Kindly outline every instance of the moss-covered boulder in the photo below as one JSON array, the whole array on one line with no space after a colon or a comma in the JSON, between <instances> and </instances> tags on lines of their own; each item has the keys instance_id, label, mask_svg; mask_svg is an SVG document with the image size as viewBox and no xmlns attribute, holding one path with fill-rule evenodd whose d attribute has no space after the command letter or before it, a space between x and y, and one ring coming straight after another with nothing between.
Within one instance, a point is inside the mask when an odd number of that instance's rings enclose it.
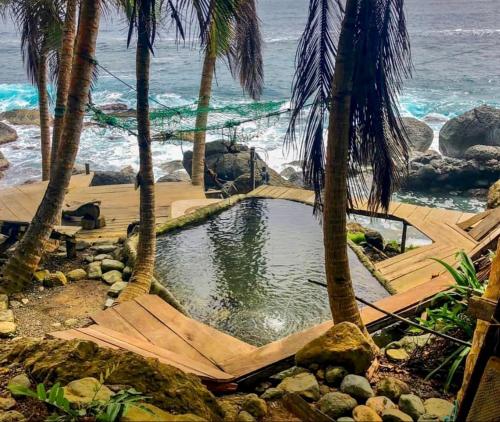
<instances>
[{"instance_id":1,"label":"moss-covered boulder","mask_svg":"<svg viewBox=\"0 0 500 422\"><path fill-rule=\"evenodd\" d=\"M145 403L141 403L137 405L130 406L121 418L121 422L205 422L207 419L191 414L172 414L161 409L153 405Z\"/></svg>"},{"instance_id":2,"label":"moss-covered boulder","mask_svg":"<svg viewBox=\"0 0 500 422\"><path fill-rule=\"evenodd\" d=\"M374 353L367 339L358 327L354 324L347 322L343 322L335 325L324 334L307 344L296 354L295 358L297 366L303 366L307 367L312 364L329 365L339 365L357 374L364 373L370 365L374 357Z\"/></svg>"},{"instance_id":3,"label":"moss-covered boulder","mask_svg":"<svg viewBox=\"0 0 500 422\"><path fill-rule=\"evenodd\" d=\"M142 357L131 352L102 348L91 342L78 340L44 340L23 338L9 343L0 341L0 365L20 363L34 381L47 383L60 382L63 386L74 380L89 377L98 378L108 368L114 367L106 381L107 385L127 385L151 397L151 403L163 410L177 414L191 413L213 421L222 420L222 411L213 396L196 376L185 373L176 368L161 363L155 359Z\"/></svg>"}]
</instances>

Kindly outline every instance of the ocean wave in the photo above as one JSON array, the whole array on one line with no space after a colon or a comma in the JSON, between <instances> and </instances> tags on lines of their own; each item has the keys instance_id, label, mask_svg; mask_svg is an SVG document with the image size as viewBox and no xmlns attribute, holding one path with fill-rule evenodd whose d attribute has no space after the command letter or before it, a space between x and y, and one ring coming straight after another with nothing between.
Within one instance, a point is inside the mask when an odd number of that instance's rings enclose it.
<instances>
[{"instance_id":1,"label":"ocean wave","mask_svg":"<svg viewBox=\"0 0 500 422\"><path fill-rule=\"evenodd\" d=\"M29 84L0 84L0 111L5 111L18 108L33 108L37 106L38 102L38 96L37 89L33 86Z\"/></svg>"},{"instance_id":2,"label":"ocean wave","mask_svg":"<svg viewBox=\"0 0 500 422\"><path fill-rule=\"evenodd\" d=\"M427 31L424 33L433 34L439 34L447 36L462 35L485 36L492 35L496 35L500 34L500 29L469 29L455 28L457 29L435 30Z\"/></svg>"}]
</instances>

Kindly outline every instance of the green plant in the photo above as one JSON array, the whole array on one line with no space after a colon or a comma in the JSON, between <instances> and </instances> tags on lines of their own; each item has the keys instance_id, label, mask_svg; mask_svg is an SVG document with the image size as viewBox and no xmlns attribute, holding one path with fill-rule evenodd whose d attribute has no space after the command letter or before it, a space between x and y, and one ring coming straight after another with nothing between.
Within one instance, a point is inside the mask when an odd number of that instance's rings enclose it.
<instances>
[{"instance_id":1,"label":"green plant","mask_svg":"<svg viewBox=\"0 0 500 422\"><path fill-rule=\"evenodd\" d=\"M348 232L347 235L349 240L353 242L358 245L364 242L365 242L365 237L364 233L360 232Z\"/></svg>"}]
</instances>

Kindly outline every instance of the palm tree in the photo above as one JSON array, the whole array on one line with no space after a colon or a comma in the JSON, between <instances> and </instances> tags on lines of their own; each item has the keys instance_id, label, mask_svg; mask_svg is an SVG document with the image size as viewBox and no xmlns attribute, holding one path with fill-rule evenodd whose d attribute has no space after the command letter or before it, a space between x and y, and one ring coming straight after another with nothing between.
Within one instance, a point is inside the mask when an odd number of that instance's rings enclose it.
<instances>
[{"instance_id":1,"label":"palm tree","mask_svg":"<svg viewBox=\"0 0 500 422\"><path fill-rule=\"evenodd\" d=\"M59 146L63 130L64 116L66 107L72 67L74 46L76 31L77 9L77 0L67 0L62 42L59 53L59 58L56 101L54 115L52 138L51 155L50 163L51 177L55 174Z\"/></svg>"},{"instance_id":2,"label":"palm tree","mask_svg":"<svg viewBox=\"0 0 500 422\"><path fill-rule=\"evenodd\" d=\"M205 23L200 22L200 26L208 29L206 34L202 34L202 43L205 49L205 53L201 77L193 149L192 169L191 176L193 185L204 187L204 175L206 131L213 80L217 58L223 56L227 56L233 76L239 78L241 86L254 99L258 99L262 93L263 81L263 70L260 27L256 11L255 0L211 0L210 5L210 11L207 15L208 19Z\"/></svg>"},{"instance_id":3,"label":"palm tree","mask_svg":"<svg viewBox=\"0 0 500 422\"><path fill-rule=\"evenodd\" d=\"M84 113L88 98L94 65L93 61L100 18L101 0L85 0L82 4L70 84L67 103L67 108L64 119L62 141L59 150L59 159L54 175L49 182L44 196L28 229L3 269L3 278L0 282L0 290L9 293L21 291L28 285L37 267L51 233L54 222L60 215L66 190L69 184L75 159L78 149L83 123Z\"/></svg>"},{"instance_id":4,"label":"palm tree","mask_svg":"<svg viewBox=\"0 0 500 422\"><path fill-rule=\"evenodd\" d=\"M8 2L7 6L11 8L11 13L15 22L19 26L21 34L21 48L23 56L23 60L28 76L33 84L37 85L40 121L40 129L42 164L42 180L48 180L50 173L50 119L48 85L49 62L54 72L57 67L56 62L57 58L56 54L61 30L60 7L60 2L48 0L20 0Z\"/></svg>"},{"instance_id":5,"label":"palm tree","mask_svg":"<svg viewBox=\"0 0 500 422\"><path fill-rule=\"evenodd\" d=\"M411 58L402 0L346 0L345 11L337 0L310 0L308 21L298 48L296 73L293 84L292 105L293 111L286 142L294 142L296 138L296 127L301 112L312 97L312 103L305 126L304 139L301 150L304 161L303 168L305 179L314 186L316 194L316 211L323 211L323 223L326 273L330 306L334 323L349 321L364 329L354 295L347 253L346 219L347 207L368 196L369 207L373 210L380 207L387 212L392 194L404 175L408 158L408 142L400 121L397 105L397 96L402 86L402 80L411 74ZM373 179L370 185L364 177L348 177L360 173L364 175L367 165L371 166ZM327 114L329 114L327 144L325 148L323 134ZM337 23L339 17L341 24L337 42Z\"/></svg>"}]
</instances>

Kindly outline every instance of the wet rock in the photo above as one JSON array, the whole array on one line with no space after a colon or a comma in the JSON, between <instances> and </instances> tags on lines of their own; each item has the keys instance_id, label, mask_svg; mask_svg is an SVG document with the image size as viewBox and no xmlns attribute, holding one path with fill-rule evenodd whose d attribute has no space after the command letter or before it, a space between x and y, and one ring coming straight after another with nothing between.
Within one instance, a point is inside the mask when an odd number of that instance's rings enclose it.
<instances>
[{"instance_id":1,"label":"wet rock","mask_svg":"<svg viewBox=\"0 0 500 422\"><path fill-rule=\"evenodd\" d=\"M333 326L324 334L306 345L296 353L295 359L298 366L308 366L313 363L327 365L329 364L342 366L355 373L364 373L369 367L374 356L374 353L366 338L357 326L348 322L343 322Z\"/></svg>"},{"instance_id":2,"label":"wet rock","mask_svg":"<svg viewBox=\"0 0 500 422\"><path fill-rule=\"evenodd\" d=\"M286 378L276 387L288 393L296 393L307 399L315 401L319 399L320 395L319 389L319 385L316 379L313 374L307 373L302 373Z\"/></svg>"},{"instance_id":3,"label":"wet rock","mask_svg":"<svg viewBox=\"0 0 500 422\"><path fill-rule=\"evenodd\" d=\"M262 399L269 400L276 400L282 397L285 393L282 389L271 387L273 388L268 388L261 396Z\"/></svg>"},{"instance_id":4,"label":"wet rock","mask_svg":"<svg viewBox=\"0 0 500 422\"><path fill-rule=\"evenodd\" d=\"M0 145L15 141L18 137L16 130L8 125L2 122L0 122Z\"/></svg>"},{"instance_id":5,"label":"wet rock","mask_svg":"<svg viewBox=\"0 0 500 422\"><path fill-rule=\"evenodd\" d=\"M481 145L500 146L500 136L497 135L500 131L500 110L490 106L484 105L469 111L446 122L439 133L439 147L441 152L445 155L458 158L463 158L465 151L470 147L476 145Z\"/></svg>"},{"instance_id":6,"label":"wet rock","mask_svg":"<svg viewBox=\"0 0 500 422\"><path fill-rule=\"evenodd\" d=\"M67 279L69 279L71 281L76 281L84 279L87 277L87 273L84 269L80 268L76 269L75 269L67 273Z\"/></svg>"},{"instance_id":7,"label":"wet rock","mask_svg":"<svg viewBox=\"0 0 500 422\"><path fill-rule=\"evenodd\" d=\"M80 407L93 401L107 402L113 395L113 392L106 386L100 384L98 380L92 377L87 377L81 379L75 380L63 387L65 393L65 397L74 407Z\"/></svg>"},{"instance_id":8,"label":"wet rock","mask_svg":"<svg viewBox=\"0 0 500 422\"><path fill-rule=\"evenodd\" d=\"M422 152L426 152L432 143L434 135L433 129L424 122L412 117L403 117L402 120L403 126L408 136L410 142L413 149Z\"/></svg>"},{"instance_id":9,"label":"wet rock","mask_svg":"<svg viewBox=\"0 0 500 422\"><path fill-rule=\"evenodd\" d=\"M255 394L249 394L244 397L241 406L242 410L246 411L256 418L262 417L266 415L268 411L266 401L260 398Z\"/></svg>"},{"instance_id":10,"label":"wet rock","mask_svg":"<svg viewBox=\"0 0 500 422\"><path fill-rule=\"evenodd\" d=\"M123 169L119 171L95 171L90 186L116 185L125 184L134 184L136 180L136 176L134 172L127 169Z\"/></svg>"},{"instance_id":11,"label":"wet rock","mask_svg":"<svg viewBox=\"0 0 500 422\"><path fill-rule=\"evenodd\" d=\"M242 411L237 415L236 422L253 422L256 420L249 412L245 411Z\"/></svg>"},{"instance_id":12,"label":"wet rock","mask_svg":"<svg viewBox=\"0 0 500 422\"><path fill-rule=\"evenodd\" d=\"M9 410L16 406L16 400L11 397L0 397L0 410Z\"/></svg>"},{"instance_id":13,"label":"wet rock","mask_svg":"<svg viewBox=\"0 0 500 422\"><path fill-rule=\"evenodd\" d=\"M43 283L44 287L49 287L63 286L67 284L67 279L65 275L61 271L57 271L53 273L50 273L44 278Z\"/></svg>"},{"instance_id":14,"label":"wet rock","mask_svg":"<svg viewBox=\"0 0 500 422\"><path fill-rule=\"evenodd\" d=\"M499 179L489 188L487 198L487 207L488 209L492 209L496 208L500 206L500 179Z\"/></svg>"},{"instance_id":15,"label":"wet rock","mask_svg":"<svg viewBox=\"0 0 500 422\"><path fill-rule=\"evenodd\" d=\"M10 379L8 383L7 388L15 398L16 397L19 396L14 392L18 388L23 388L21 389L31 388L32 384L31 381L25 373L22 373L17 375Z\"/></svg>"},{"instance_id":16,"label":"wet rock","mask_svg":"<svg viewBox=\"0 0 500 422\"><path fill-rule=\"evenodd\" d=\"M14 125L35 125L39 126L40 123L39 112L37 109L16 109L7 111L0 113L0 120L6 120L10 123Z\"/></svg>"},{"instance_id":17,"label":"wet rock","mask_svg":"<svg viewBox=\"0 0 500 422\"><path fill-rule=\"evenodd\" d=\"M347 374L348 376L348 372L345 368L338 366L330 366L326 368L325 373L325 380L327 384L336 387L340 386L341 383L343 379Z\"/></svg>"},{"instance_id":18,"label":"wet rock","mask_svg":"<svg viewBox=\"0 0 500 422\"><path fill-rule=\"evenodd\" d=\"M408 353L407 353L405 349L387 349L385 352L386 356L390 361L395 362L403 362L409 359L410 357Z\"/></svg>"},{"instance_id":19,"label":"wet rock","mask_svg":"<svg viewBox=\"0 0 500 422\"><path fill-rule=\"evenodd\" d=\"M377 414L381 415L385 409L396 409L397 407L398 406L387 397L383 396L376 396L370 398L366 401L366 405L374 410Z\"/></svg>"},{"instance_id":20,"label":"wet rock","mask_svg":"<svg viewBox=\"0 0 500 422\"><path fill-rule=\"evenodd\" d=\"M108 296L115 298L118 297L122 290L124 290L128 283L123 281L118 281L113 284L108 291Z\"/></svg>"},{"instance_id":21,"label":"wet rock","mask_svg":"<svg viewBox=\"0 0 500 422\"><path fill-rule=\"evenodd\" d=\"M206 419L192 414L172 414L161 409L149 403L140 403L140 406L130 406L119 420L122 422L202 422L207 421Z\"/></svg>"},{"instance_id":22,"label":"wet rock","mask_svg":"<svg viewBox=\"0 0 500 422\"><path fill-rule=\"evenodd\" d=\"M94 261L89 264L87 270L89 279L101 279L102 275L101 262L99 261Z\"/></svg>"},{"instance_id":23,"label":"wet rock","mask_svg":"<svg viewBox=\"0 0 500 422\"><path fill-rule=\"evenodd\" d=\"M3 337L8 337L14 335L17 329L16 323L12 322L0 322L0 338Z\"/></svg>"},{"instance_id":24,"label":"wet rock","mask_svg":"<svg viewBox=\"0 0 500 422\"><path fill-rule=\"evenodd\" d=\"M396 378L392 377L387 377L380 380L377 384L376 388L378 395L385 396L396 402L397 402L402 394L410 394L410 389L408 385L404 382Z\"/></svg>"},{"instance_id":25,"label":"wet rock","mask_svg":"<svg viewBox=\"0 0 500 422\"><path fill-rule=\"evenodd\" d=\"M115 284L115 283L122 282L122 277L121 272L116 270L112 270L107 272L102 275L102 280L107 284L111 286Z\"/></svg>"},{"instance_id":26,"label":"wet rock","mask_svg":"<svg viewBox=\"0 0 500 422\"><path fill-rule=\"evenodd\" d=\"M411 394L404 394L401 395L398 403L400 410L406 413L412 417L415 422L425 413L425 408L423 403L421 399L417 395Z\"/></svg>"},{"instance_id":27,"label":"wet rock","mask_svg":"<svg viewBox=\"0 0 500 422\"><path fill-rule=\"evenodd\" d=\"M63 340L38 340L25 338L10 342L0 342L0 363L17 363L22 361L26 370L36 382L44 382L50 384L57 380L63 385L75 380L88 377L99 378L104 368L109 367L110 363L117 363L116 368L107 379L108 385L126 385L132 387L151 398L151 404L177 414L191 413L210 420L221 420L222 412L214 397L196 376L189 374L151 358L145 358L127 351L102 348L91 342L78 340L67 341Z\"/></svg>"},{"instance_id":28,"label":"wet rock","mask_svg":"<svg viewBox=\"0 0 500 422\"><path fill-rule=\"evenodd\" d=\"M340 386L340 390L344 393L348 394L358 399L365 400L375 395L370 385L368 380L364 377L358 375L348 374L343 380Z\"/></svg>"},{"instance_id":29,"label":"wet rock","mask_svg":"<svg viewBox=\"0 0 500 422\"><path fill-rule=\"evenodd\" d=\"M286 378L292 376L308 372L308 370L304 368L296 366L292 366L292 367L275 374L270 377L270 380L279 381L281 381Z\"/></svg>"},{"instance_id":30,"label":"wet rock","mask_svg":"<svg viewBox=\"0 0 500 422\"><path fill-rule=\"evenodd\" d=\"M437 416L440 421L444 421L446 417L448 417L452 414L453 410L453 404L446 400L438 398L430 398L424 401L425 413L431 415Z\"/></svg>"},{"instance_id":31,"label":"wet rock","mask_svg":"<svg viewBox=\"0 0 500 422\"><path fill-rule=\"evenodd\" d=\"M121 272L124 269L125 265L120 261L113 259L103 259L101 263L101 267L103 272L105 273L109 271L116 270Z\"/></svg>"},{"instance_id":32,"label":"wet rock","mask_svg":"<svg viewBox=\"0 0 500 422\"><path fill-rule=\"evenodd\" d=\"M382 418L372 409L369 407L365 405L362 405L355 407L353 411L353 419L357 422L382 422Z\"/></svg>"},{"instance_id":33,"label":"wet rock","mask_svg":"<svg viewBox=\"0 0 500 422\"><path fill-rule=\"evenodd\" d=\"M17 411L13 410L9 410L11 411L0 411L0 422L22 422L26 421L26 420L25 416L21 413Z\"/></svg>"},{"instance_id":34,"label":"wet rock","mask_svg":"<svg viewBox=\"0 0 500 422\"><path fill-rule=\"evenodd\" d=\"M487 163L491 160L500 161L500 146L475 145L470 147L465 151L464 156L465 160L474 160L480 163Z\"/></svg>"},{"instance_id":35,"label":"wet rock","mask_svg":"<svg viewBox=\"0 0 500 422\"><path fill-rule=\"evenodd\" d=\"M7 295L5 294L0 294L0 311L7 310L9 307L9 300Z\"/></svg>"},{"instance_id":36,"label":"wet rock","mask_svg":"<svg viewBox=\"0 0 500 422\"><path fill-rule=\"evenodd\" d=\"M385 422L413 422L413 421L412 417L398 409L386 409L382 414L382 420Z\"/></svg>"},{"instance_id":37,"label":"wet rock","mask_svg":"<svg viewBox=\"0 0 500 422\"><path fill-rule=\"evenodd\" d=\"M318 405L321 411L330 417L335 419L344 416L351 414L352 410L357 406L357 401L352 397L350 395L339 392L333 392L325 395L319 400Z\"/></svg>"}]
</instances>

